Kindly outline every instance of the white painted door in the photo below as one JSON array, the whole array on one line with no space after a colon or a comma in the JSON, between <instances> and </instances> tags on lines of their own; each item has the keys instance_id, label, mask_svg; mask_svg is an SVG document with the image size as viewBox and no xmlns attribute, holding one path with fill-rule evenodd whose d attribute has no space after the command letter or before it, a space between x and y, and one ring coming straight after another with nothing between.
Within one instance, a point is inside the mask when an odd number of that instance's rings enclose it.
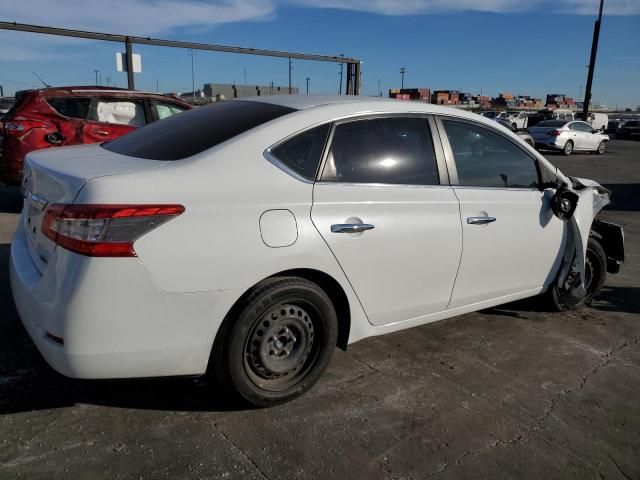
<instances>
[{"instance_id":1,"label":"white painted door","mask_svg":"<svg viewBox=\"0 0 640 480\"><path fill-rule=\"evenodd\" d=\"M425 118L386 117L346 122L336 125L331 144L320 180L314 185L312 220L342 267L370 320L375 325L383 325L411 319L447 309L462 251L462 241L458 202L451 186L440 186L429 125Z\"/></svg>"},{"instance_id":2,"label":"white painted door","mask_svg":"<svg viewBox=\"0 0 640 480\"><path fill-rule=\"evenodd\" d=\"M552 214L550 201L554 194L552 190L541 191L538 187L540 181L535 161L522 149L505 136L473 123L445 120L443 122L451 154L454 158L458 186L454 190L460 203L460 210L463 228L463 254L449 309L529 291L540 290L554 279L563 253L566 225Z\"/></svg>"}]
</instances>

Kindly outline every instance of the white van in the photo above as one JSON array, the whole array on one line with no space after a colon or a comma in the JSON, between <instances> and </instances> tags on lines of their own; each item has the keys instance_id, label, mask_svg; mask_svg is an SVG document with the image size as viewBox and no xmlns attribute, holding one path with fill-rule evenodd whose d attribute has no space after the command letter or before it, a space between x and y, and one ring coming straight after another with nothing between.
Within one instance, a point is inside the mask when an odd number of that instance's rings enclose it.
<instances>
[{"instance_id":1,"label":"white van","mask_svg":"<svg viewBox=\"0 0 640 480\"><path fill-rule=\"evenodd\" d=\"M563 109L555 109L552 114L552 118L558 120L565 120L570 121L575 119L573 110Z\"/></svg>"},{"instance_id":2,"label":"white van","mask_svg":"<svg viewBox=\"0 0 640 480\"><path fill-rule=\"evenodd\" d=\"M582 112L580 112L575 115L576 119L584 120L591 125L594 130L603 132L607 129L609 119L607 114L590 112L586 120L585 120Z\"/></svg>"}]
</instances>

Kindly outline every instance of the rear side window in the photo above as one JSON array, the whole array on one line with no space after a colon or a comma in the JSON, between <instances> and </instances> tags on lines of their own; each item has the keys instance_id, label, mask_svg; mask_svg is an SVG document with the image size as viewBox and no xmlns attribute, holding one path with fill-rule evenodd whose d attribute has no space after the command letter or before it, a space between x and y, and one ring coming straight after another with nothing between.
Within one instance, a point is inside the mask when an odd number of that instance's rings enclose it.
<instances>
[{"instance_id":1,"label":"rear side window","mask_svg":"<svg viewBox=\"0 0 640 480\"><path fill-rule=\"evenodd\" d=\"M466 123L448 120L443 120L446 132L455 160L458 175L459 185L483 187L518 188L536 188L539 184L537 167L533 159L520 148L504 137L486 128Z\"/></svg>"},{"instance_id":2,"label":"rear side window","mask_svg":"<svg viewBox=\"0 0 640 480\"><path fill-rule=\"evenodd\" d=\"M405 117L390 117L355 121L336 125L331 147L321 180L334 182L400 184L413 185L435 185L440 183L432 140L428 122L425 118Z\"/></svg>"},{"instance_id":3,"label":"rear side window","mask_svg":"<svg viewBox=\"0 0 640 480\"><path fill-rule=\"evenodd\" d=\"M151 105L152 113L154 117L154 120L161 120L172 116L187 110L187 108L183 106L167 102L163 102L152 100Z\"/></svg>"},{"instance_id":4,"label":"rear side window","mask_svg":"<svg viewBox=\"0 0 640 480\"><path fill-rule=\"evenodd\" d=\"M310 129L287 140L271 150L271 154L293 171L299 175L309 180L315 180L317 169L323 152L330 126L331 125L328 124Z\"/></svg>"},{"instance_id":5,"label":"rear side window","mask_svg":"<svg viewBox=\"0 0 640 480\"><path fill-rule=\"evenodd\" d=\"M91 102L91 98L65 97L51 97L46 99L50 106L60 114L67 117L85 120L88 116L89 109Z\"/></svg>"},{"instance_id":6,"label":"rear side window","mask_svg":"<svg viewBox=\"0 0 640 480\"><path fill-rule=\"evenodd\" d=\"M140 127L145 125L145 117L143 104L140 100L120 99L113 99L97 98L90 104L88 119L94 121Z\"/></svg>"},{"instance_id":7,"label":"rear side window","mask_svg":"<svg viewBox=\"0 0 640 480\"><path fill-rule=\"evenodd\" d=\"M260 125L297 110L287 107L265 103L246 101L231 101L217 103L183 112L159 122L155 122L101 146L106 149L124 155L154 160L180 160L202 152Z\"/></svg>"}]
</instances>

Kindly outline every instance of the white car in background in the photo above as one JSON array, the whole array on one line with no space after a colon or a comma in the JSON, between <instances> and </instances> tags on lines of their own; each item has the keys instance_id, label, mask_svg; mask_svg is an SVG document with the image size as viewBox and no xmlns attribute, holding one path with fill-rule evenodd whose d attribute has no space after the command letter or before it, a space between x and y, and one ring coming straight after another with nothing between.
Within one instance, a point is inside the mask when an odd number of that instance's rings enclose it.
<instances>
[{"instance_id":1,"label":"white car in background","mask_svg":"<svg viewBox=\"0 0 640 480\"><path fill-rule=\"evenodd\" d=\"M508 122L517 130L527 129L528 124L528 115L526 112L518 111L507 111L504 120Z\"/></svg>"},{"instance_id":2,"label":"white car in background","mask_svg":"<svg viewBox=\"0 0 640 480\"><path fill-rule=\"evenodd\" d=\"M214 374L244 402L267 407L302 395L318 380L337 346L520 299L545 292L556 308L572 308L589 303L601 290L607 272L615 273L624 257L620 227L593 219L610 194L595 182L568 178L509 130L474 114L434 105L353 97L280 96L214 103L150 125L103 145L68 147L28 153L23 181L24 207L11 249L10 272L12 291L20 317L44 358L59 372L75 378L122 378Z\"/></svg>"},{"instance_id":3,"label":"white car in background","mask_svg":"<svg viewBox=\"0 0 640 480\"><path fill-rule=\"evenodd\" d=\"M575 152L594 152L600 154L605 153L609 136L596 130L586 122L580 121L548 120L539 123L527 130L534 139L536 148L551 150L561 150L565 155L569 155Z\"/></svg>"}]
</instances>

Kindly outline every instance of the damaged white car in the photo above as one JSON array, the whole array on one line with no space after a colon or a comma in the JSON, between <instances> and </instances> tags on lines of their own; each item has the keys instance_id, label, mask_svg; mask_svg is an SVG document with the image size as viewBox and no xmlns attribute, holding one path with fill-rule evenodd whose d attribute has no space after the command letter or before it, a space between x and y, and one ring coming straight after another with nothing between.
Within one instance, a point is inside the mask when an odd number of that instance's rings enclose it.
<instances>
[{"instance_id":1,"label":"damaged white car","mask_svg":"<svg viewBox=\"0 0 640 480\"><path fill-rule=\"evenodd\" d=\"M544 293L557 309L586 305L600 292L607 272L616 273L625 257L621 227L594 219L609 199L609 192L594 182L566 177L512 132L481 116L434 105L347 97L279 96L226 102L193 110L101 145L52 149L28 155L23 187L24 209L11 249L11 284L18 312L42 355L59 373L78 378L120 378L212 374L250 404L268 406L293 399L312 387L326 367L336 346L344 348L352 342Z\"/></svg>"}]
</instances>

